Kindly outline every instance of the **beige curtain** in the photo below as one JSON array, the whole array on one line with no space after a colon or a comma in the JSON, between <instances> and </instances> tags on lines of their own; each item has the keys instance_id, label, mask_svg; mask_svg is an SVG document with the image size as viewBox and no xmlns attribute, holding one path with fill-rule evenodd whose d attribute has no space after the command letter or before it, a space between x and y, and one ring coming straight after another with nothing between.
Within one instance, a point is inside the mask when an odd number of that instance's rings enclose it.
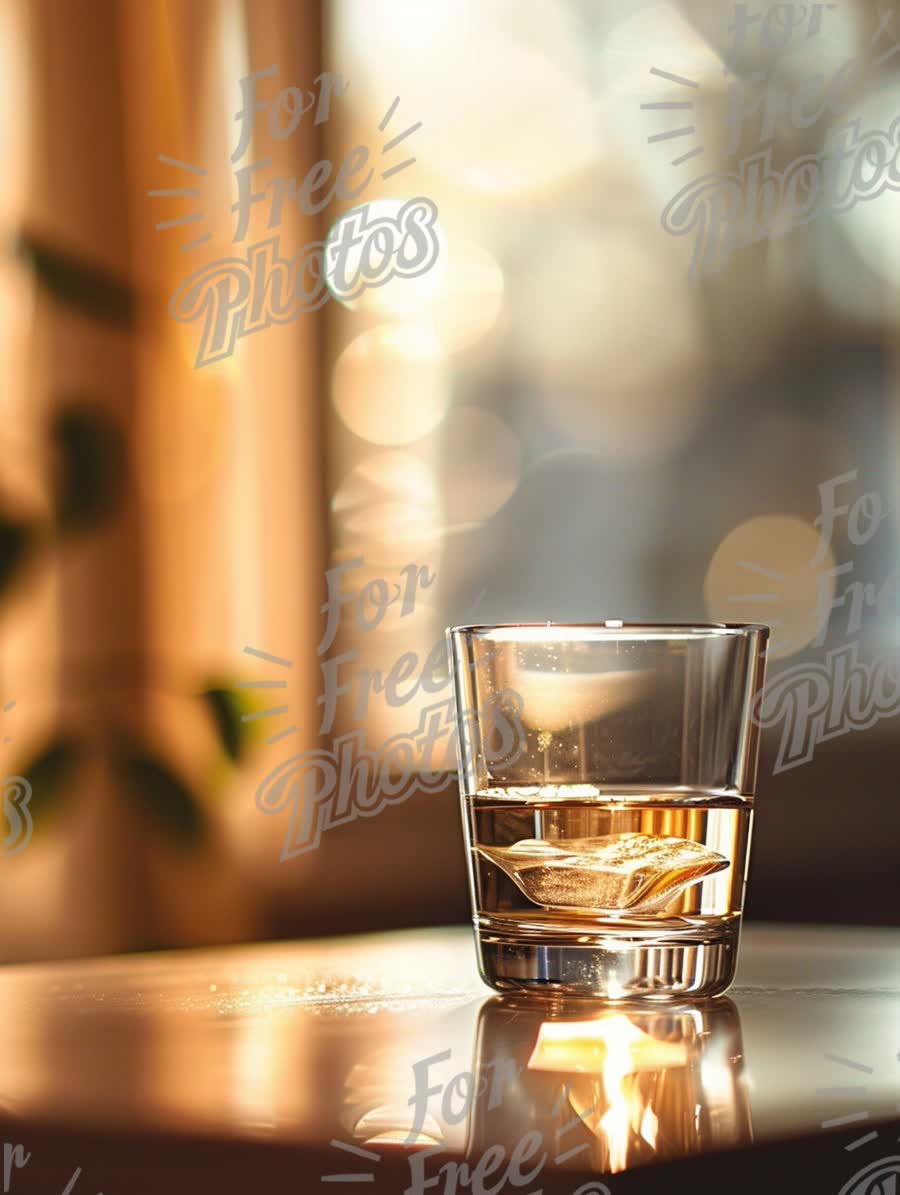
<instances>
[{"instance_id":1,"label":"beige curtain","mask_svg":"<svg viewBox=\"0 0 900 1195\"><path fill-rule=\"evenodd\" d=\"M1 598L0 645L5 729L6 772L33 776L34 840L0 866L0 884L19 912L0 926L0 957L18 958L233 939L265 932L267 909L288 877L272 874L282 825L261 816L254 803L255 784L272 761L259 744L280 728L297 727L283 741L284 753L315 747L319 584L324 566L319 352L321 314L313 313L240 342L231 358L199 370L194 365L196 328L171 319L168 299L193 269L229 252L222 225L194 257L179 250L192 228L154 228L191 210L183 199L149 196L151 190L184 188L191 176L159 161L159 155L203 168L204 217L226 210L232 201L230 159L241 76L276 63L282 82L309 86L319 70L320 35L318 3L193 0L8 0L0 25L0 55L16 68L5 73L3 117L8 166L0 212L19 252L4 263L0 334L7 351L3 502L7 520L36 529ZM277 703L289 706L290 718L242 722L232 700L240 682L272 676L264 661L243 651L248 645L293 662ZM278 173L303 175L317 155L317 129L311 124L274 148ZM317 238L316 225L293 207L282 222L283 253ZM78 495L107 473L106 492L78 518ZM245 711L263 708L265 692L248 690ZM76 510L68 521L59 515L60 489ZM79 492L66 451L87 475ZM292 869L293 884L315 883Z\"/></svg>"}]
</instances>

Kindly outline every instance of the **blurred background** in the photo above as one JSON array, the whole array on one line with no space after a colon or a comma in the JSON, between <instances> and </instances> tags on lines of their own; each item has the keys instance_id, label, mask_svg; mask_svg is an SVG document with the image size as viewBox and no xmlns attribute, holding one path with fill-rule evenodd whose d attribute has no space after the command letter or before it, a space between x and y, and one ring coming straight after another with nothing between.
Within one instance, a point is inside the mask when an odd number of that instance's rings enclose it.
<instances>
[{"instance_id":1,"label":"blurred background","mask_svg":"<svg viewBox=\"0 0 900 1195\"><path fill-rule=\"evenodd\" d=\"M698 177L739 172L741 161L768 149L772 172L822 151L841 127L888 131L900 111L900 35L868 0L821 5L620 0L194 0L6 0L0 9L0 215L5 233L1 275L0 669L5 775L29 780L34 833L24 849L0 855L0 957L26 959L468 920L468 896L455 781L436 793L410 783L408 799L323 834L320 847L280 861L291 812L262 813L255 794L283 761L350 735L374 753L449 697L441 644L447 624L516 620L763 621L773 625L770 676L853 642L869 662L894 651L898 636L898 194L889 189L805 220L773 217L771 233L691 272L702 225L676 236L662 224L665 206ZM363 197L372 216L393 216L406 200L425 195L438 207L439 259L427 273L326 303L238 341L229 357L195 367L200 324L173 320L168 301L191 274L270 235L266 203L256 203L245 245L233 243L241 78L276 65L256 87L271 109L283 87L309 93L325 71L341 78L327 114L308 109L288 136L269 137L261 116L245 161L269 160L269 177L302 179L323 158L337 165L363 144L376 171ZM897 925L897 717L823 741L804 766L776 772L781 725L764 732L748 913L758 919ZM354 202L335 199L312 216L286 200L278 230L283 258L324 237ZM864 543L842 512L820 550L821 486L833 478L836 505L875 494L885 516ZM331 569L340 621L323 652ZM833 111L820 97L838 74L847 85ZM732 199L697 211L736 223ZM344 686L332 718L321 696Z\"/></svg>"}]
</instances>

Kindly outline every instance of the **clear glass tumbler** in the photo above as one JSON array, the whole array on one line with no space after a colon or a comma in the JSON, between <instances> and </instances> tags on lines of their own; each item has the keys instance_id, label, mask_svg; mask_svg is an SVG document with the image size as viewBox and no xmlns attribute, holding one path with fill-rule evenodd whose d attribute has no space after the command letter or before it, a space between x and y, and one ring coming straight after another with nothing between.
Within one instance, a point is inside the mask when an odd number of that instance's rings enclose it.
<instances>
[{"instance_id":1,"label":"clear glass tumbler","mask_svg":"<svg viewBox=\"0 0 900 1195\"><path fill-rule=\"evenodd\" d=\"M631 625L613 621L600 624L538 624L458 627L448 631L457 705L460 787L481 976L497 990L538 989L613 999L718 996L732 984L736 965L757 767L758 729L752 717L754 697L762 689L768 628L757 625Z\"/></svg>"}]
</instances>

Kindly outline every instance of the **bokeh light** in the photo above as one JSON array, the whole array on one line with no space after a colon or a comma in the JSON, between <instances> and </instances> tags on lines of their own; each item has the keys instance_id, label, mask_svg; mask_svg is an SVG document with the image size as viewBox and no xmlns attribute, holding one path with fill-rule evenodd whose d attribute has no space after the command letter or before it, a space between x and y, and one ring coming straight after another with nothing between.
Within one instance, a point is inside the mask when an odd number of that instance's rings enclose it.
<instances>
[{"instance_id":1,"label":"bokeh light","mask_svg":"<svg viewBox=\"0 0 900 1195\"><path fill-rule=\"evenodd\" d=\"M418 440L436 427L444 417L451 396L444 353L432 332L420 325L402 326L381 325L357 335L340 354L334 369L332 394L335 408L346 427L362 439L381 445L402 445Z\"/></svg>"},{"instance_id":2,"label":"bokeh light","mask_svg":"<svg viewBox=\"0 0 900 1195\"><path fill-rule=\"evenodd\" d=\"M793 655L815 640L827 616L835 589L835 578L830 573L834 566L834 557L830 545L821 552L819 531L810 523L794 517L778 514L755 517L742 523L728 534L716 550L706 574L704 593L708 615L717 622L763 622L772 628L768 652L770 659Z\"/></svg>"},{"instance_id":3,"label":"bokeh light","mask_svg":"<svg viewBox=\"0 0 900 1195\"><path fill-rule=\"evenodd\" d=\"M410 453L387 451L372 455L353 468L341 483L332 500L332 509L336 519L336 534L344 555L354 552L365 557L367 564L381 566L407 564L416 552L425 552L420 561L432 558L441 538L441 515L437 481L432 471L421 459Z\"/></svg>"},{"instance_id":4,"label":"bokeh light","mask_svg":"<svg viewBox=\"0 0 900 1195\"><path fill-rule=\"evenodd\" d=\"M332 500L332 511L340 518L349 517L382 501L404 501L415 507L435 506L437 499L437 490L434 475L424 462L410 453L395 451L386 451L371 455L354 467L341 483Z\"/></svg>"},{"instance_id":5,"label":"bokeh light","mask_svg":"<svg viewBox=\"0 0 900 1195\"><path fill-rule=\"evenodd\" d=\"M343 213L332 225L325 239L324 252L324 271L327 284L333 296L348 309L386 316L414 316L433 301L434 296L441 290L447 273L447 239L439 220L435 222L434 231L438 244L437 258L423 275L415 277L392 277L382 284L370 287L355 299L345 299L336 284L332 244L340 234L341 224L363 212L367 228L379 223L382 231L377 234L388 247L385 255L394 258L406 234L398 226L398 216L407 201L403 199L375 199ZM348 278L356 277L368 239L364 237L347 251L345 271Z\"/></svg>"},{"instance_id":6,"label":"bokeh light","mask_svg":"<svg viewBox=\"0 0 900 1195\"><path fill-rule=\"evenodd\" d=\"M416 277L393 277L383 284L367 288L355 299L345 299L328 279L332 295L348 310L377 317L381 320L418 323L430 330L447 352L461 351L476 343L495 326L502 310L504 284L503 273L495 257L482 246L464 236L449 237L439 219L434 226L439 246L437 260L423 275ZM385 198L367 204L369 219L396 218L405 201ZM359 265L363 241L348 253L347 274L352 277ZM328 275L328 242L337 236L341 221L351 216L347 212L333 224L326 239L326 279ZM396 249L401 234L394 229L388 235Z\"/></svg>"},{"instance_id":7,"label":"bokeh light","mask_svg":"<svg viewBox=\"0 0 900 1195\"><path fill-rule=\"evenodd\" d=\"M883 191L876 190L868 198L863 192L849 210L843 212L835 223L868 268L893 293L895 300L899 289L898 272L900 265L900 194L887 185ZM858 124L860 141L876 130L886 134L900 115L900 85L893 83L870 93L840 121L840 125ZM885 184L890 180L887 166L878 172L869 163L862 172L864 179L880 173ZM844 274L832 278L832 289L840 294L844 284ZM840 174L848 185L850 173L846 167ZM857 151L856 160L867 161L866 156ZM858 171L854 169L853 176L856 184Z\"/></svg>"}]
</instances>

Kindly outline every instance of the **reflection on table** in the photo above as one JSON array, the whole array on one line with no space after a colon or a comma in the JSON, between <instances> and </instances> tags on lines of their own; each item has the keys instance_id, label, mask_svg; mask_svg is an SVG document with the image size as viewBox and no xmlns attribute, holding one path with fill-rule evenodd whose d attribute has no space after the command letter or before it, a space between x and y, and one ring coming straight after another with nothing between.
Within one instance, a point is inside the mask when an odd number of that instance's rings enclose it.
<instances>
[{"instance_id":1,"label":"reflection on table","mask_svg":"<svg viewBox=\"0 0 900 1195\"><path fill-rule=\"evenodd\" d=\"M750 1143L752 1137L739 1012L731 1000L650 1008L593 1002L496 997L486 1002L479 1011L472 1071L463 1070L441 1051L402 1069L381 1058L378 1068L355 1068L348 1078L344 1128L362 1149L430 1150L436 1155L450 1147L453 1126L466 1119L465 1157L472 1171L492 1151L506 1159L528 1156L549 1166L611 1174L639 1164Z\"/></svg>"}]
</instances>

